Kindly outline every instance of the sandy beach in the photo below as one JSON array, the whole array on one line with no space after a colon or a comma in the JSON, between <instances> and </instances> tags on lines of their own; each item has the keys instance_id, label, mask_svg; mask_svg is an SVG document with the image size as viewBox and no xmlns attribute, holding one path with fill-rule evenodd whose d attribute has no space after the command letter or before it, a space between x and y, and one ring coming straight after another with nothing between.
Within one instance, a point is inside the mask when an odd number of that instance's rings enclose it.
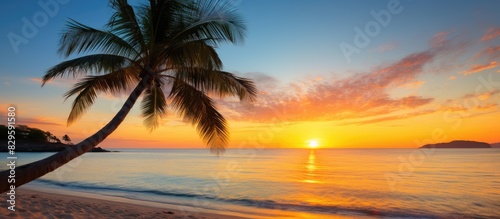
<instances>
[{"instance_id":1,"label":"sandy beach","mask_svg":"<svg viewBox=\"0 0 500 219\"><path fill-rule=\"evenodd\" d=\"M16 201L15 212L8 210L8 203L4 201L1 202L1 206L0 215L10 218L37 218L41 219L58 218L70 219L87 218L137 218L150 219L154 218L171 219L182 219L186 218L193 219L236 219L247 218L238 216L214 213L202 212L192 212L180 210L174 207L170 208L166 208L157 206L154 207L150 206L114 201L69 195L56 194L26 189L18 189L16 192ZM6 193L1 195L6 197Z\"/></svg>"},{"instance_id":2,"label":"sandy beach","mask_svg":"<svg viewBox=\"0 0 500 219\"><path fill-rule=\"evenodd\" d=\"M118 197L109 196L55 189L41 188L35 188L28 186L28 188L21 188L16 190L16 201L15 212L11 211L6 208L10 205L5 201L0 202L1 208L0 212L1 218L14 218L25 219L29 218L44 219L104 219L108 218L119 219L216 219L244 219L248 218L257 219L277 218L282 219L295 219L299 218L304 219L322 218L337 219L371 219L371 217L362 216L336 215L330 215L307 212L291 211L284 211L268 209L244 208L236 208L227 205L227 210L216 210L201 208L197 208L181 205L175 205L153 202L149 202ZM7 200L7 196L5 193L1 195Z\"/></svg>"}]
</instances>

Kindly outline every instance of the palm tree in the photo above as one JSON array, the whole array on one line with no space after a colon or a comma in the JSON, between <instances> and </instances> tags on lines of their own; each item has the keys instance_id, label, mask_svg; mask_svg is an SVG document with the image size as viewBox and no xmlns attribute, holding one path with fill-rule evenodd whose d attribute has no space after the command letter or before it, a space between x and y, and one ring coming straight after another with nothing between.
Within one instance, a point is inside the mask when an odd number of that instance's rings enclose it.
<instances>
[{"instance_id":1,"label":"palm tree","mask_svg":"<svg viewBox=\"0 0 500 219\"><path fill-rule=\"evenodd\" d=\"M70 144L71 142L71 138L66 134L61 138L67 143L65 144Z\"/></svg>"},{"instance_id":2,"label":"palm tree","mask_svg":"<svg viewBox=\"0 0 500 219\"><path fill-rule=\"evenodd\" d=\"M74 122L91 107L99 93L120 94L135 86L125 103L116 115L100 130L83 141L45 159L15 168L15 186L18 187L50 172L90 150L101 142L119 126L140 96L142 95L141 109L145 127L152 130L158 127L167 110L167 105L177 112L183 120L195 125L198 132L211 151L218 154L224 151L228 141L228 132L225 119L216 109L212 97L236 96L241 100L254 100L257 92L253 82L222 70L222 63L215 49L221 43L239 43L244 39L245 27L240 17L229 2L214 0L150 0L148 4L135 7L130 6L126 0L111 0L110 5L114 12L104 30L95 29L73 20L69 21L61 37L58 52L66 57L73 55L83 55L54 66L47 71L43 78L43 85L54 78L70 76L77 77L86 75L65 94L66 99L76 95L67 121L68 125ZM2 182L7 182L9 171L2 171L0 177ZM6 192L10 184L1 183L0 192Z\"/></svg>"},{"instance_id":3,"label":"palm tree","mask_svg":"<svg viewBox=\"0 0 500 219\"><path fill-rule=\"evenodd\" d=\"M54 135L50 132L49 131L45 132L45 134L47 140L45 141L52 143L61 143L60 139L56 138L58 137Z\"/></svg>"}]
</instances>

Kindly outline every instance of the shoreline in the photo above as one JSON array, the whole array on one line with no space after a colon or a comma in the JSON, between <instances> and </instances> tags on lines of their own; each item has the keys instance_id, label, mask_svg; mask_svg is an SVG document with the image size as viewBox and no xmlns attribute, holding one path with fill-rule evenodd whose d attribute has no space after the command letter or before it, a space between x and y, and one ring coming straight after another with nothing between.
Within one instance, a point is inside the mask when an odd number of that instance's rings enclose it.
<instances>
[{"instance_id":1,"label":"shoreline","mask_svg":"<svg viewBox=\"0 0 500 219\"><path fill-rule=\"evenodd\" d=\"M371 217L348 215L327 215L318 213L255 208L239 206L221 205L219 209L210 209L179 204L170 204L151 201L147 201L131 199L125 197L109 196L100 194L96 194L60 189L26 186L16 190L16 201L15 212L7 209L9 203L2 200L0 214L8 218L63 218L67 219L92 218L110 218L117 219L121 218L166 219L246 219L250 218L254 219L275 218L285 219L308 218L354 219L355 218L373 218ZM5 197L6 194L1 194Z\"/></svg>"},{"instance_id":2,"label":"shoreline","mask_svg":"<svg viewBox=\"0 0 500 219\"><path fill-rule=\"evenodd\" d=\"M21 188L16 190L16 201L15 212L7 209L8 203L4 201L1 206L0 214L10 218L166 218L179 219L184 218L195 219L199 218L208 219L238 219L251 218L235 212L222 212L205 209L199 211L193 208L185 206L179 206L135 200L117 197L101 197L80 192L70 192L70 194L53 193L52 190L41 190L30 188ZM183 208L188 210L182 210Z\"/></svg>"}]
</instances>

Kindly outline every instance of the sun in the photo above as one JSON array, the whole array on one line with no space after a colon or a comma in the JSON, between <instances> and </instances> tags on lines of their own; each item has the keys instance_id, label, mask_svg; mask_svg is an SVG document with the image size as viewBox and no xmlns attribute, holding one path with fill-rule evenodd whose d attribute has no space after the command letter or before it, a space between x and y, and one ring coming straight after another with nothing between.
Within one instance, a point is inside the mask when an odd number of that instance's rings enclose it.
<instances>
[{"instance_id":1,"label":"sun","mask_svg":"<svg viewBox=\"0 0 500 219\"><path fill-rule=\"evenodd\" d=\"M319 142L317 141L318 140L312 139L308 141L308 146L311 148L317 148L319 146Z\"/></svg>"}]
</instances>

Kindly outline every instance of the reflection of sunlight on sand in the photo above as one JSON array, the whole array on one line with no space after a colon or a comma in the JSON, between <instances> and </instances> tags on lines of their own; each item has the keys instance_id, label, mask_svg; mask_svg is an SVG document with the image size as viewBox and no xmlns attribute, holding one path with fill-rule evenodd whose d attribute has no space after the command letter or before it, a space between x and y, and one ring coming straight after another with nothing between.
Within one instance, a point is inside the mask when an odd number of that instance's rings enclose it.
<instances>
[{"instance_id":1,"label":"reflection of sunlight on sand","mask_svg":"<svg viewBox=\"0 0 500 219\"><path fill-rule=\"evenodd\" d=\"M316 159L314 150L311 150L307 161L307 166L306 164L307 171L306 175L307 177L304 181L304 182L309 183L318 183L318 181L314 179L316 175L316 173L314 173L316 169L316 167L315 163Z\"/></svg>"}]
</instances>

